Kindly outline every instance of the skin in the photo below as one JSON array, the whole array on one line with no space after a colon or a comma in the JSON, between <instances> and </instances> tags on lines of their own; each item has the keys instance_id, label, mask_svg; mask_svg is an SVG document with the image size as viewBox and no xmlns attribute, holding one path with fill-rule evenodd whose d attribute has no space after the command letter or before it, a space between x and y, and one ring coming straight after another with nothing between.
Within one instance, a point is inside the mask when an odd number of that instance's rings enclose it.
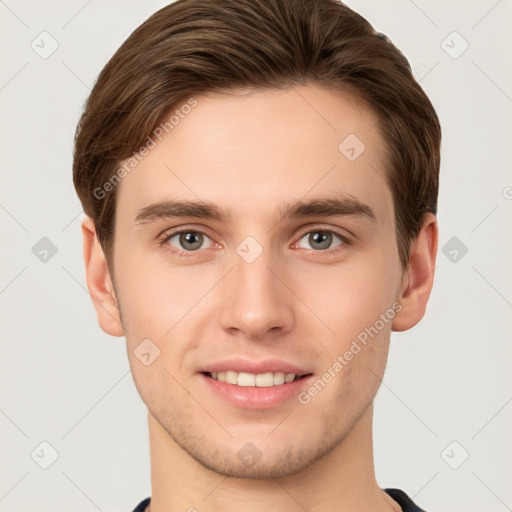
<instances>
[{"instance_id":1,"label":"skin","mask_svg":"<svg viewBox=\"0 0 512 512\"><path fill-rule=\"evenodd\" d=\"M287 90L238 91L231 94L208 94L197 97L198 104L118 185L114 253L110 272L90 217L83 220L84 252L88 285L102 330L114 336L126 336L128 358L137 388L148 409L152 483L151 512L198 510L206 511L369 511L400 510L399 506L376 484L372 440L373 401L385 370L391 332L411 329L424 315L433 282L438 236L436 216L426 215L419 236L411 242L410 268L402 269L398 256L392 195L385 181L384 144L377 129L378 117L354 98L310 84ZM234 406L211 391L198 371L210 363L238 355L254 360L275 358L295 363L320 377L360 334L395 304L402 305L394 317L306 406L293 398L278 406L257 411ZM337 194L354 197L373 208L376 222L361 215L316 216L297 219L280 218L287 205L293 201L326 198ZM229 222L192 217L159 219L142 223L135 221L138 211L150 204L172 199L209 201L230 212ZM180 227L205 233L204 244L189 257L178 257L172 250L185 252L189 246L179 245L179 235L161 244L167 231ZM354 161L349 161L337 147L352 132L363 141L367 149ZM253 236L264 250L254 262L248 264L235 250L247 236ZM133 352L148 337L160 349L160 356L145 367ZM343 245L335 235L327 248L320 248L308 235L316 230L352 235L352 243ZM262 456L254 465L242 464L236 454L249 441Z\"/></svg>"}]
</instances>

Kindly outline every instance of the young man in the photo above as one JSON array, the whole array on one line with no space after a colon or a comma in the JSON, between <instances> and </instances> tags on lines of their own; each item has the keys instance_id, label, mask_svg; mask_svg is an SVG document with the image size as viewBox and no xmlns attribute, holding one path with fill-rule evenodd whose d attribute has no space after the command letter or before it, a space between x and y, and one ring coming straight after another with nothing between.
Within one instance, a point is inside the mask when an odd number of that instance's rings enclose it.
<instances>
[{"instance_id":1,"label":"young man","mask_svg":"<svg viewBox=\"0 0 512 512\"><path fill-rule=\"evenodd\" d=\"M376 481L372 449L372 405L385 369L391 331L409 330L423 318L433 281L438 235L436 217L441 136L439 122L431 103L414 79L406 58L365 20L336 0L180 0L154 14L129 37L102 71L88 101L77 130L73 180L87 216L82 224L87 282L102 330L114 336L125 336L134 382L148 409L151 461L152 496L141 502L135 511L167 512L186 511L420 511L403 490L380 488Z\"/></svg>"}]
</instances>

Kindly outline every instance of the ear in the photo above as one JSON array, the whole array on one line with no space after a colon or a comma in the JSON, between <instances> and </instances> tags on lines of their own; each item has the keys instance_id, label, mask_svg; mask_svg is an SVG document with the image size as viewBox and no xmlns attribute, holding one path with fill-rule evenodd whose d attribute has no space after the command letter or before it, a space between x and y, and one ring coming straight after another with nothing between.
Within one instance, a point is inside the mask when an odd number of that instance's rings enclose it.
<instances>
[{"instance_id":1,"label":"ear","mask_svg":"<svg viewBox=\"0 0 512 512\"><path fill-rule=\"evenodd\" d=\"M87 286L97 314L98 322L103 331L113 336L124 336L124 331L119 312L117 300L104 253L98 239L94 223L90 217L85 217L82 223L83 249L86 273Z\"/></svg>"},{"instance_id":2,"label":"ear","mask_svg":"<svg viewBox=\"0 0 512 512\"><path fill-rule=\"evenodd\" d=\"M400 290L397 300L402 305L402 309L396 314L392 326L393 331L404 331L410 329L422 319L425 313L427 304L433 285L435 265L438 245L438 230L437 219L431 212L425 215L419 234L410 244L410 256L408 268L404 272Z\"/></svg>"}]
</instances>

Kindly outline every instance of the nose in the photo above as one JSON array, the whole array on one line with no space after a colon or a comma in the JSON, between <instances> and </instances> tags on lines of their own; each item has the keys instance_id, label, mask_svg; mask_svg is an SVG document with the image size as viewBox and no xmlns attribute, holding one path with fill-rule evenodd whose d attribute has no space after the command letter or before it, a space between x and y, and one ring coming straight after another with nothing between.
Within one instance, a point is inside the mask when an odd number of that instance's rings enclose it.
<instances>
[{"instance_id":1,"label":"nose","mask_svg":"<svg viewBox=\"0 0 512 512\"><path fill-rule=\"evenodd\" d=\"M278 265L269 252L265 251L251 264L245 261L237 255L234 255L234 267L228 275L223 287L221 319L222 327L232 335L245 337L254 340L265 340L274 339L292 330L295 321L293 304L294 296L292 292L286 285L286 269L282 264Z\"/></svg>"}]
</instances>

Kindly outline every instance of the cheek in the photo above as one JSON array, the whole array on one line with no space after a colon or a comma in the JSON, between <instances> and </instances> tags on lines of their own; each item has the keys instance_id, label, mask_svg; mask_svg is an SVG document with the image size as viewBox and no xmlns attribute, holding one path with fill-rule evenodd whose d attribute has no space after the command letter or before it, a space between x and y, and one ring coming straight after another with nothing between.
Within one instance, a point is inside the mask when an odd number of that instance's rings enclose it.
<instances>
[{"instance_id":1,"label":"cheek","mask_svg":"<svg viewBox=\"0 0 512 512\"><path fill-rule=\"evenodd\" d=\"M183 403L187 400L186 391L185 391L189 384L183 383L183 379L172 366L166 356L165 351L149 365L142 364L140 360L132 352L129 358L132 377L138 392L143 401L151 412L155 415L171 415L175 409L171 404ZM168 417L168 424L174 423L174 418ZM184 413L177 411L182 415Z\"/></svg>"},{"instance_id":2,"label":"cheek","mask_svg":"<svg viewBox=\"0 0 512 512\"><path fill-rule=\"evenodd\" d=\"M293 276L293 289L308 307L329 329L332 339L336 340L337 348L341 348L367 327L372 326L394 303L396 298L395 294L399 276L399 262L382 251L375 250L371 252L355 254L337 265L313 265L302 263L295 265Z\"/></svg>"},{"instance_id":3,"label":"cheek","mask_svg":"<svg viewBox=\"0 0 512 512\"><path fill-rule=\"evenodd\" d=\"M137 258L136 254L120 262L117 268L117 287L124 327L125 325L127 349L134 380L141 396L149 395L161 395L164 390L173 390L176 384L171 377L183 373L183 368L197 350L198 334L205 328L212 313L208 293L219 279L213 267L204 266L200 272L189 266L181 267L148 263L148 258ZM145 366L149 359L153 361L156 353L157 356L150 365Z\"/></svg>"},{"instance_id":4,"label":"cheek","mask_svg":"<svg viewBox=\"0 0 512 512\"><path fill-rule=\"evenodd\" d=\"M118 284L117 289L119 294L125 326L131 337L149 337L153 336L160 339L173 332L175 326L190 320L198 311L197 307L201 300L215 284L218 279L216 272L213 268L205 265L199 269L194 266L187 265L181 266L166 264L164 258L153 259L135 253L131 257L120 260L116 274Z\"/></svg>"}]
</instances>

